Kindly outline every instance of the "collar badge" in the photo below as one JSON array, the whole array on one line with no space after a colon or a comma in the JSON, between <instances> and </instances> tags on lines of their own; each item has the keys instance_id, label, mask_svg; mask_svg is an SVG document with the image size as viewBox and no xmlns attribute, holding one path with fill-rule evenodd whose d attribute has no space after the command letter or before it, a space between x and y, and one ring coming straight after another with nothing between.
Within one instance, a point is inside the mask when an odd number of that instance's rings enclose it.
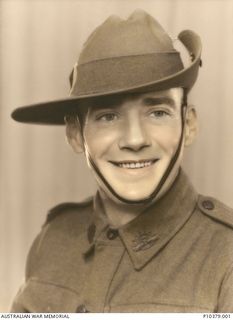
<instances>
[{"instance_id":1,"label":"collar badge","mask_svg":"<svg viewBox=\"0 0 233 320\"><path fill-rule=\"evenodd\" d=\"M133 251L137 252L140 251L148 249L153 246L158 239L159 239L158 235L154 234L153 234L150 232L139 232L136 236L136 238L131 242L133 243L132 247Z\"/></svg>"}]
</instances>

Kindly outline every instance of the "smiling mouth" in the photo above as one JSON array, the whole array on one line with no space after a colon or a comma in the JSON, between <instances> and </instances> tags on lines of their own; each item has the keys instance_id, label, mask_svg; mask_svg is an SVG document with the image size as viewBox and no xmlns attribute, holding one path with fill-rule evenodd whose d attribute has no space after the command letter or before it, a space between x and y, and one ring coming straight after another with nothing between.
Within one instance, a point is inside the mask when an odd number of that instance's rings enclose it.
<instances>
[{"instance_id":1,"label":"smiling mouth","mask_svg":"<svg viewBox=\"0 0 233 320\"><path fill-rule=\"evenodd\" d=\"M118 162L111 161L109 162L116 166L121 168L130 169L139 169L151 166L152 165L157 161L159 160L157 159L153 159L151 160L147 160L131 161L133 160Z\"/></svg>"}]
</instances>

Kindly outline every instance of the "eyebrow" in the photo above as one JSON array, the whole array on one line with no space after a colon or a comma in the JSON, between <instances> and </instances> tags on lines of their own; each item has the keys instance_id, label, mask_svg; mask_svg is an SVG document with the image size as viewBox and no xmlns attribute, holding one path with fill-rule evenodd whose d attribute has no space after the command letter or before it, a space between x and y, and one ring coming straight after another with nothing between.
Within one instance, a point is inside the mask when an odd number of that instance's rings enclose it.
<instances>
[{"instance_id":1,"label":"eyebrow","mask_svg":"<svg viewBox=\"0 0 233 320\"><path fill-rule=\"evenodd\" d=\"M103 108L116 107L121 104L124 100L124 97L122 96L114 97L116 96L108 96L106 97L98 97L91 99L89 103L87 103L90 107L94 109Z\"/></svg>"},{"instance_id":2,"label":"eyebrow","mask_svg":"<svg viewBox=\"0 0 233 320\"><path fill-rule=\"evenodd\" d=\"M143 103L147 106L151 106L164 104L168 105L173 108L175 109L176 105L175 107L175 102L172 98L168 97L146 97L142 99Z\"/></svg>"}]
</instances>

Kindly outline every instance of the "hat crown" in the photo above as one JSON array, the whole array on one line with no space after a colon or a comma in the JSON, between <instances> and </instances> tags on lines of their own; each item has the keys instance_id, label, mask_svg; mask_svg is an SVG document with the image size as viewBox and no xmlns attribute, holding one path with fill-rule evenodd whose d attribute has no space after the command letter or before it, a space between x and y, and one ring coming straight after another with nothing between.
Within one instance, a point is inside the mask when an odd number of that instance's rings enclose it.
<instances>
[{"instance_id":1,"label":"hat crown","mask_svg":"<svg viewBox=\"0 0 233 320\"><path fill-rule=\"evenodd\" d=\"M111 16L92 33L88 38L83 47L82 53L80 55L78 63L79 65L93 61L123 56L140 55L154 53L175 52L171 39L159 23L151 16L143 10L135 10L126 21L115 15Z\"/></svg>"}]
</instances>

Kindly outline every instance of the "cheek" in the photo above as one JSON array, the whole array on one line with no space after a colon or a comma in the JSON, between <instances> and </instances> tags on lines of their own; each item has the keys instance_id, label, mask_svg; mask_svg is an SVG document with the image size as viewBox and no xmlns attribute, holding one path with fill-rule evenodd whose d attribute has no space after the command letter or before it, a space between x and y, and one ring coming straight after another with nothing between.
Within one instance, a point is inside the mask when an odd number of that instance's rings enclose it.
<instances>
[{"instance_id":1,"label":"cheek","mask_svg":"<svg viewBox=\"0 0 233 320\"><path fill-rule=\"evenodd\" d=\"M100 157L106 153L112 148L116 145L117 137L117 133L113 130L101 129L101 130L92 125L93 126L88 126L84 128L84 139L89 151L93 158L96 157Z\"/></svg>"},{"instance_id":2,"label":"cheek","mask_svg":"<svg viewBox=\"0 0 233 320\"><path fill-rule=\"evenodd\" d=\"M159 145L162 150L167 154L172 155L176 149L180 139L181 131L181 125L177 123L177 125L169 126L161 128L158 128L161 130L154 130L153 135L153 141L158 145Z\"/></svg>"}]
</instances>

